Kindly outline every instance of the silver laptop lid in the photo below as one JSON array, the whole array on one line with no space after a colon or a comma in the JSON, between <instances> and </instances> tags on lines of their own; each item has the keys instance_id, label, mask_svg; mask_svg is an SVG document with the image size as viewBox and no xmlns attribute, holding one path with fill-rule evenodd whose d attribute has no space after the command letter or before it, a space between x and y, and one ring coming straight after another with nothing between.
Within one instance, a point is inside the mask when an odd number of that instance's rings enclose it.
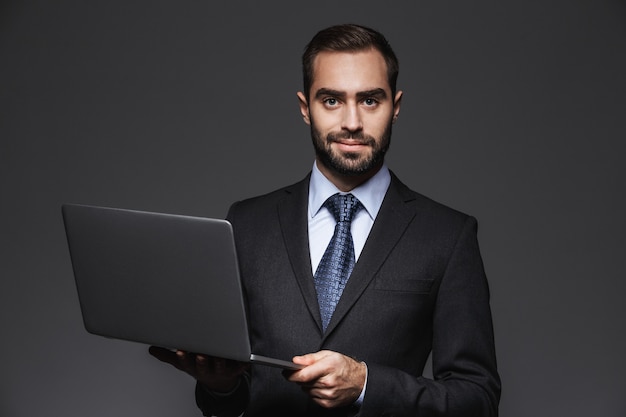
<instances>
[{"instance_id":1,"label":"silver laptop lid","mask_svg":"<svg viewBox=\"0 0 626 417\"><path fill-rule=\"evenodd\" d=\"M108 337L179 349L247 362L251 356L247 325L241 291L232 227L226 220L204 218L91 206L66 204L62 210L78 294L85 327L90 333Z\"/></svg>"}]
</instances>

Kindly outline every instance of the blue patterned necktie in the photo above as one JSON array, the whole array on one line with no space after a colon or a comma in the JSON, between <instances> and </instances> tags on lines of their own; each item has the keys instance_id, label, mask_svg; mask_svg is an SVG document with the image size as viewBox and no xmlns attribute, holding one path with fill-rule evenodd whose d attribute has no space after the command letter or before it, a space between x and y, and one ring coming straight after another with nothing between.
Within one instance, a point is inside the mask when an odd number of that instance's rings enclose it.
<instances>
[{"instance_id":1,"label":"blue patterned necktie","mask_svg":"<svg viewBox=\"0 0 626 417\"><path fill-rule=\"evenodd\" d=\"M335 217L336 223L332 238L322 257L314 276L315 283L322 321L323 330L325 331L341 295L355 263L354 245L350 229L352 218L362 207L358 199L351 194L335 194L327 199L324 205Z\"/></svg>"}]
</instances>

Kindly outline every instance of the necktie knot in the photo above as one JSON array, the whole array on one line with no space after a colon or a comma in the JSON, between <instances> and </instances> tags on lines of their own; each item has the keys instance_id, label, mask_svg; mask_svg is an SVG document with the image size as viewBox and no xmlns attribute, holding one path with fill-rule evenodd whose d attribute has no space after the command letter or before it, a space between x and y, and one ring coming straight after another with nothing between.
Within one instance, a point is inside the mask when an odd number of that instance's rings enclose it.
<instances>
[{"instance_id":1,"label":"necktie knot","mask_svg":"<svg viewBox=\"0 0 626 417\"><path fill-rule=\"evenodd\" d=\"M355 213L359 211L362 207L362 205L358 199L352 194L335 194L328 198L324 204L333 215L337 222L351 222Z\"/></svg>"}]
</instances>

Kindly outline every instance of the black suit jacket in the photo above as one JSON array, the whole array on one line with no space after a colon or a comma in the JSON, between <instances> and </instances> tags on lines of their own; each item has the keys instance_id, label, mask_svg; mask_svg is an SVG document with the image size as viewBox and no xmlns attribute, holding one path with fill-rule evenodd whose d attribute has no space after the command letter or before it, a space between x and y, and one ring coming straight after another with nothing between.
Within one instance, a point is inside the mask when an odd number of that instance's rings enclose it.
<instances>
[{"instance_id":1,"label":"black suit jacket","mask_svg":"<svg viewBox=\"0 0 626 417\"><path fill-rule=\"evenodd\" d=\"M365 361L368 367L366 394L358 416L496 416L500 393L500 382L497 374L488 287L476 237L477 225L474 218L446 207L410 190L392 174L392 181L366 243L326 331L322 332L308 246L307 217L309 177L298 183L266 195L236 203L230 209L228 218L233 224L250 323L252 351L257 354L287 359L297 355L328 349ZM197 387L197 403L206 414L238 415L247 404L246 416L354 415L355 409L324 410L317 406L294 384L287 382L276 368L255 365L234 395L217 398ZM422 377L424 366L432 349L433 380Z\"/></svg>"}]
</instances>

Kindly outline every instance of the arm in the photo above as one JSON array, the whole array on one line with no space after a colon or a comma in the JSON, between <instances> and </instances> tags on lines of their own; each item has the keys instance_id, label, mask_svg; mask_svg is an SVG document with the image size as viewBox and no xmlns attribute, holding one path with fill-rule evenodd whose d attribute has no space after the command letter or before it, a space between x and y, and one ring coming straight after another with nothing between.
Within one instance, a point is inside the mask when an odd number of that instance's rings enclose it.
<instances>
[{"instance_id":1,"label":"arm","mask_svg":"<svg viewBox=\"0 0 626 417\"><path fill-rule=\"evenodd\" d=\"M197 407L202 411L204 416L232 417L241 416L247 406L249 399L249 373L244 373L240 378L238 382L230 392L226 393L221 393L208 390L204 385L198 382L196 385L195 395Z\"/></svg>"},{"instance_id":2,"label":"arm","mask_svg":"<svg viewBox=\"0 0 626 417\"><path fill-rule=\"evenodd\" d=\"M247 364L221 358L217 358L180 351L173 352L167 349L151 346L148 352L161 361L169 364L195 378L197 382L196 389L196 401L203 414L209 416L220 416L227 417L240 415L247 405L248 391Z\"/></svg>"},{"instance_id":3,"label":"arm","mask_svg":"<svg viewBox=\"0 0 626 417\"><path fill-rule=\"evenodd\" d=\"M433 315L433 343L432 347L434 380L410 375L400 370L368 362L368 375L367 390L361 410L360 417L376 416L386 412L394 412L399 415L442 416L496 416L500 393L500 382L496 367L493 330L489 302L489 292L476 237L477 224L474 218L468 218L459 236L440 283Z\"/></svg>"}]
</instances>

